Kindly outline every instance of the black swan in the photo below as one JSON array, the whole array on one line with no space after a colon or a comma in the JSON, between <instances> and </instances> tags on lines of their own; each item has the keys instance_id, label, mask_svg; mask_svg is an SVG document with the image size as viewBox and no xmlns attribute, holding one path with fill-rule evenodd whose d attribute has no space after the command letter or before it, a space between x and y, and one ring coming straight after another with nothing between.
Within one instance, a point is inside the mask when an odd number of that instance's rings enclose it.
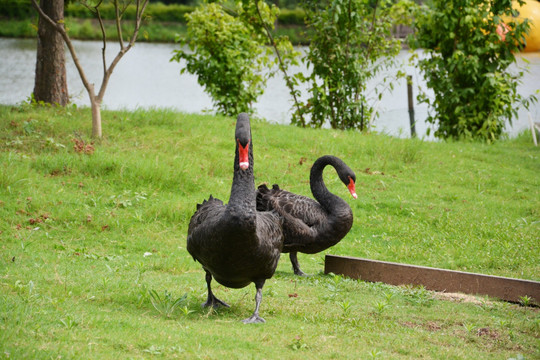
<instances>
[{"instance_id":1,"label":"black swan","mask_svg":"<svg viewBox=\"0 0 540 360\"><path fill-rule=\"evenodd\" d=\"M202 305L216 307L229 305L215 297L211 289L212 277L219 283L230 288L242 288L253 282L256 286L255 309L253 315L242 322L247 323L266 322L259 315L259 309L262 298L262 289L266 280L273 276L278 263L283 243L282 220L274 211L256 212L256 194L253 170L253 148L248 114L241 113L237 119L235 135L236 147L234 165L234 174L229 202L226 206L222 201L212 197L197 206L197 210L189 222L187 241L187 249L196 261L200 262L205 271L208 294L207 301Z\"/></svg>"},{"instance_id":2,"label":"black swan","mask_svg":"<svg viewBox=\"0 0 540 360\"><path fill-rule=\"evenodd\" d=\"M259 186L257 192L257 210L262 211L274 210L284 218L283 230L285 238L282 252L289 253L295 275L305 275L300 268L297 257L297 252L312 254L322 251L338 243L350 231L353 221L353 216L350 206L341 198L329 192L324 183L322 174L325 167L329 164L335 168L341 181L347 186L352 196L356 199L355 183L356 179L355 173L338 157L327 155L316 160L311 169L310 176L310 185L312 193L316 200L282 190L275 184L271 190L264 184Z\"/></svg>"}]
</instances>

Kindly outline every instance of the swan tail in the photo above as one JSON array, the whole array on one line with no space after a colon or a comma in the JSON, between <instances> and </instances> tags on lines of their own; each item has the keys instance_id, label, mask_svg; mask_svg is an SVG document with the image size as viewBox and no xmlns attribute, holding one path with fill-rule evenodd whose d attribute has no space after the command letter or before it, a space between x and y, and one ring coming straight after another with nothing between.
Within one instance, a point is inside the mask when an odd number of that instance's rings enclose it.
<instances>
[{"instance_id":1,"label":"swan tail","mask_svg":"<svg viewBox=\"0 0 540 360\"><path fill-rule=\"evenodd\" d=\"M266 184L262 184L258 186L256 194L256 207L258 211L269 211L273 210L272 202L272 197L275 190L279 190L279 186L275 183L270 190Z\"/></svg>"},{"instance_id":2,"label":"swan tail","mask_svg":"<svg viewBox=\"0 0 540 360\"><path fill-rule=\"evenodd\" d=\"M196 210L200 210L200 208L204 207L213 203L219 203L217 204L223 205L223 203L220 199L216 198L214 198L211 194L208 200L202 200L204 201L200 204L197 204L196 206Z\"/></svg>"}]
</instances>

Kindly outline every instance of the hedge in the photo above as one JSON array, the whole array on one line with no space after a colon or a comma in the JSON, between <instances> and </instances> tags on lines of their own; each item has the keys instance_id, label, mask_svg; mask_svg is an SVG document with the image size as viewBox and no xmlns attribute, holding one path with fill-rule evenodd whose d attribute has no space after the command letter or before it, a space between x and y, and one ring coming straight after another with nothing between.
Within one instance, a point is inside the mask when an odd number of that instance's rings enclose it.
<instances>
[{"instance_id":1,"label":"hedge","mask_svg":"<svg viewBox=\"0 0 540 360\"><path fill-rule=\"evenodd\" d=\"M161 22L171 22L186 23L185 14L193 11L195 7L186 5L173 4L167 5L159 2L149 4L145 12L146 17L154 21ZM12 19L25 19L37 16L36 12L33 8L30 0L0 0L0 17ZM278 19L278 23L282 25L298 25L303 26L305 14L303 9L299 8L293 9L289 9L283 8L280 12ZM96 16L85 7L78 3L69 3L65 10L65 16L82 19L92 19ZM100 6L100 13L103 19L110 20L115 19L115 13L114 6L110 3L105 3ZM127 20L135 20L136 6L129 6L122 17Z\"/></svg>"}]
</instances>

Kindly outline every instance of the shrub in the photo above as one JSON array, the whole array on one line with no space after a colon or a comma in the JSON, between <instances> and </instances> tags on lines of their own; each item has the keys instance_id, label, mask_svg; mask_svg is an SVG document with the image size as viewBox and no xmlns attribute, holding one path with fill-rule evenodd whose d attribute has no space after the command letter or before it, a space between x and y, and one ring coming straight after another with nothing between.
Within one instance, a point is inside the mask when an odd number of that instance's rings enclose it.
<instances>
[{"instance_id":1,"label":"shrub","mask_svg":"<svg viewBox=\"0 0 540 360\"><path fill-rule=\"evenodd\" d=\"M211 3L202 5L186 16L188 20L188 30L187 39L180 39L181 49L175 51L172 61L186 60L186 66L181 72L187 71L198 76L198 82L212 98L215 106L219 112L226 115L235 116L241 112L249 112L252 105L263 92L268 75L263 75L263 70L270 62L268 55L271 50L264 47L266 38L259 32L254 32L248 20L256 17L248 6L244 7L240 5L235 9L238 16L232 16L217 3ZM259 2L262 12L266 14L265 18L268 24L273 24L275 16L264 2ZM190 52L183 49L185 44L189 44Z\"/></svg>"},{"instance_id":2,"label":"shrub","mask_svg":"<svg viewBox=\"0 0 540 360\"><path fill-rule=\"evenodd\" d=\"M177 22L186 23L185 15L193 11L195 7L177 4L165 5L161 3L150 3L145 10L145 17L152 20L166 22ZM68 16L76 18L95 18L95 15L84 6L78 2L76 3L71 3L66 7L65 16ZM112 3L105 3L100 6L100 13L103 19L108 20L115 20L115 11ZM134 20L136 16L136 7L131 5L126 8L123 18L127 20ZM1 1L8 1L6 0L0 0Z\"/></svg>"},{"instance_id":3,"label":"shrub","mask_svg":"<svg viewBox=\"0 0 540 360\"><path fill-rule=\"evenodd\" d=\"M305 17L306 15L304 10L300 8L294 9L281 9L278 18L278 23L281 25L292 25L303 26L305 23Z\"/></svg>"},{"instance_id":4,"label":"shrub","mask_svg":"<svg viewBox=\"0 0 540 360\"><path fill-rule=\"evenodd\" d=\"M312 38L306 58L307 62L313 70L309 77L298 75L298 79L308 84L310 97L301 109L294 114L292 122L302 126L320 127L326 125L340 129L366 129L371 117L375 116L371 98L367 94L367 82L376 76L378 72L390 66L401 48L399 41L391 36L391 31L394 24L393 9L397 6L402 7L405 2L401 1L395 5L386 0L376 1L373 6L370 0L336 0L318 1L310 0L305 2L308 28L312 30ZM385 87L392 87L392 83L385 79L386 83L375 87L375 97L380 98ZM305 114L309 114L311 118L306 120Z\"/></svg>"},{"instance_id":5,"label":"shrub","mask_svg":"<svg viewBox=\"0 0 540 360\"><path fill-rule=\"evenodd\" d=\"M434 93L433 100L424 94L419 95L420 102L427 103L435 112L429 114L427 121L436 126L435 136L439 138L497 140L503 133L506 121L511 122L517 115L517 104L528 108L529 103L537 100L534 96L527 100L517 93L517 86L523 73L512 74L508 70L509 65L516 61L515 56L530 25L528 21L503 24L502 15L510 16L512 12L512 1L500 1L495 3L478 0L454 0L450 1L434 0L432 9L425 7L417 14L415 25L417 31L416 38L410 42L413 48L424 48L427 52L427 57L417 62L426 79L427 85ZM503 29L508 32L504 36L497 34Z\"/></svg>"},{"instance_id":6,"label":"shrub","mask_svg":"<svg viewBox=\"0 0 540 360\"><path fill-rule=\"evenodd\" d=\"M25 19L37 15L32 5L30 0L0 0L0 17L3 17L11 19Z\"/></svg>"}]
</instances>

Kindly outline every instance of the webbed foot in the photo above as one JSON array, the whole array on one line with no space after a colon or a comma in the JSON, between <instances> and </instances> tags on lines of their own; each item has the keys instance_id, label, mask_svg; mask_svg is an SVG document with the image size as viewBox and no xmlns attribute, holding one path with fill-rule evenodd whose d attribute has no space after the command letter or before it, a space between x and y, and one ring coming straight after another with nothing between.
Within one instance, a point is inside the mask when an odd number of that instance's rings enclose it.
<instances>
[{"instance_id":1,"label":"webbed foot","mask_svg":"<svg viewBox=\"0 0 540 360\"><path fill-rule=\"evenodd\" d=\"M266 321L257 314L253 314L252 316L246 319L245 319L241 321L245 324L262 323L266 323L264 322Z\"/></svg>"},{"instance_id":2,"label":"webbed foot","mask_svg":"<svg viewBox=\"0 0 540 360\"><path fill-rule=\"evenodd\" d=\"M230 307L228 304L221 300L216 297L212 294L213 295L209 295L207 301L202 304L202 307L208 307L212 306L214 308L225 307L229 308Z\"/></svg>"},{"instance_id":3,"label":"webbed foot","mask_svg":"<svg viewBox=\"0 0 540 360\"><path fill-rule=\"evenodd\" d=\"M300 276L304 276L302 277L308 276L308 275L298 268L297 269L293 269L295 275Z\"/></svg>"}]
</instances>

